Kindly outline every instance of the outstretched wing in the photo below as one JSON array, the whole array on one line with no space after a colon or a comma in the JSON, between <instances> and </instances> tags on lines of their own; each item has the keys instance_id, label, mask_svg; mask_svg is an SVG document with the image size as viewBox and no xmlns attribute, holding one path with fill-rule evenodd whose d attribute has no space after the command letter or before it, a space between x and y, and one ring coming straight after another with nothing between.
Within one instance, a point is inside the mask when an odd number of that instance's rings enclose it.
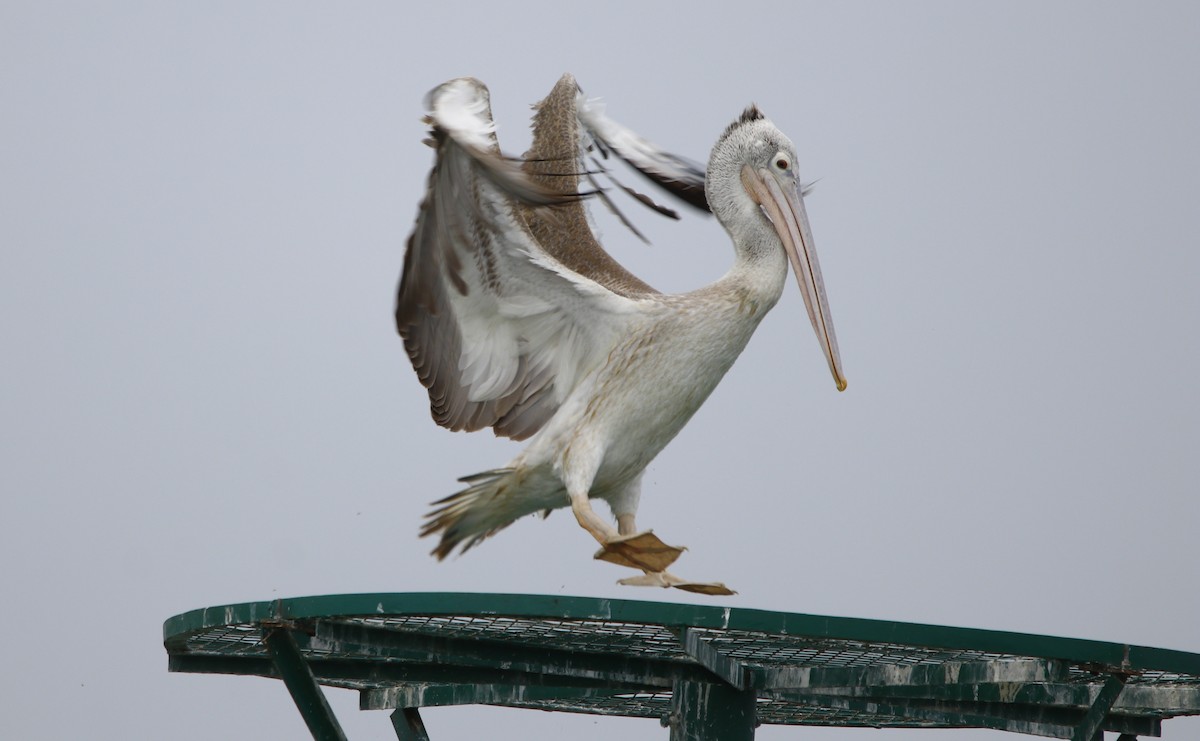
<instances>
[{"instance_id":1,"label":"outstretched wing","mask_svg":"<svg viewBox=\"0 0 1200 741\"><path fill-rule=\"evenodd\" d=\"M523 166L501 155L495 136L487 88L475 79L461 78L441 85L429 94L429 121L437 157L406 253L395 312L397 327L419 378L428 389L434 420L455 431L492 427L496 434L522 440L539 430L583 376L603 359L654 291L622 268L598 246L588 228L577 186L579 133L562 156L529 158L542 164ZM579 130L572 123L558 141Z\"/></svg>"}]
</instances>

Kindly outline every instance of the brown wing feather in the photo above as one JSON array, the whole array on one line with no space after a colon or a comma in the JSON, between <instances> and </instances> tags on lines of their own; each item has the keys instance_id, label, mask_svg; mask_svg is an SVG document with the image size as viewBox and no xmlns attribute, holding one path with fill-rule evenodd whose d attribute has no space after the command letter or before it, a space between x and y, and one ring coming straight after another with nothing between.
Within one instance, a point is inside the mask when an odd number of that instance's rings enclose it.
<instances>
[{"instance_id":1,"label":"brown wing feather","mask_svg":"<svg viewBox=\"0 0 1200 741\"><path fill-rule=\"evenodd\" d=\"M605 251L593 234L582 202L575 202L553 209L540 209L523 206L519 207L528 227L543 249L566 267L593 280L620 295L631 296L659 293L626 269ZM579 173L584 171L580 148L580 126L576 108L579 89L573 75L564 74L549 95L534 107L536 111L533 121L533 142L521 165L531 181L559 193L576 193L579 189Z\"/></svg>"}]
</instances>

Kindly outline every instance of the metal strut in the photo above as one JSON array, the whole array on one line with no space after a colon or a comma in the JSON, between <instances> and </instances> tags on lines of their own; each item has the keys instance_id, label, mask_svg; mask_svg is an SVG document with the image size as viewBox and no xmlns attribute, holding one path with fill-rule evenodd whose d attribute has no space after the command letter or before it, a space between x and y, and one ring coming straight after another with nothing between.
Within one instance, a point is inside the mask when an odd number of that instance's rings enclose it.
<instances>
[{"instance_id":1,"label":"metal strut","mask_svg":"<svg viewBox=\"0 0 1200 741\"><path fill-rule=\"evenodd\" d=\"M1094 741L1098 738L1103 741L1103 733L1102 728L1105 718L1124 688L1126 677L1122 675L1113 674L1108 677L1095 700L1090 707L1083 721L1076 729L1070 741Z\"/></svg>"},{"instance_id":2,"label":"metal strut","mask_svg":"<svg viewBox=\"0 0 1200 741\"><path fill-rule=\"evenodd\" d=\"M348 741L313 674L302 654L290 629L284 626L270 628L265 631L263 641L281 678L289 691L315 741Z\"/></svg>"},{"instance_id":3,"label":"metal strut","mask_svg":"<svg viewBox=\"0 0 1200 741\"><path fill-rule=\"evenodd\" d=\"M399 741L430 741L429 737L417 707L405 707L395 709L390 718Z\"/></svg>"}]
</instances>

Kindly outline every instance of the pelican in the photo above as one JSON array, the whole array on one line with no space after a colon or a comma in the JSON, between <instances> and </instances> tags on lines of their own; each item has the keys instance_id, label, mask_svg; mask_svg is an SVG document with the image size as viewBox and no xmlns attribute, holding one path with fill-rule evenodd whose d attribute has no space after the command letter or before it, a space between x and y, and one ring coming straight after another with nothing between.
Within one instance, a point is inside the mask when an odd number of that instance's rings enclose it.
<instances>
[{"instance_id":1,"label":"pelican","mask_svg":"<svg viewBox=\"0 0 1200 741\"><path fill-rule=\"evenodd\" d=\"M643 471L706 400L782 293L790 263L838 390L847 387L798 177L794 144L752 104L725 130L713 148L706 170L657 148L613 120L583 96L573 77L565 75L535 110L532 147L521 159L504 156L498 146L487 87L473 78L453 79L432 90L427 99L435 161L406 251L395 311L397 328L421 383L428 389L434 421L452 430L493 429L496 435L530 442L508 465L461 478L466 488L434 503L420 535L441 535L432 553L440 560L458 548L465 551L524 515L570 506L577 521L601 546L594 557L643 572L620 584L672 587L703 594L733 594L723 583L690 581L666 571L683 551L635 525ZM711 210L734 242L734 266L713 284L679 295L660 293L625 269L603 249L590 228L584 200L593 196L609 201L595 179L600 156L612 152L695 206ZM616 525L592 510L593 498L608 502Z\"/></svg>"}]
</instances>

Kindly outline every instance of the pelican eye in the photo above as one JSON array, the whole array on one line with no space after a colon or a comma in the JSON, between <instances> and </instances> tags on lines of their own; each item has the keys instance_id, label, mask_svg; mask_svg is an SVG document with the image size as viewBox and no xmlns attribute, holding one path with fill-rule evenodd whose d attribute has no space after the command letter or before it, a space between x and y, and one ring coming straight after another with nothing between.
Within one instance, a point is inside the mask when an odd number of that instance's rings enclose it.
<instances>
[{"instance_id":1,"label":"pelican eye","mask_svg":"<svg viewBox=\"0 0 1200 741\"><path fill-rule=\"evenodd\" d=\"M789 166L789 163L787 159L782 157L780 157L775 160L775 165L778 169L783 170L787 170Z\"/></svg>"}]
</instances>

